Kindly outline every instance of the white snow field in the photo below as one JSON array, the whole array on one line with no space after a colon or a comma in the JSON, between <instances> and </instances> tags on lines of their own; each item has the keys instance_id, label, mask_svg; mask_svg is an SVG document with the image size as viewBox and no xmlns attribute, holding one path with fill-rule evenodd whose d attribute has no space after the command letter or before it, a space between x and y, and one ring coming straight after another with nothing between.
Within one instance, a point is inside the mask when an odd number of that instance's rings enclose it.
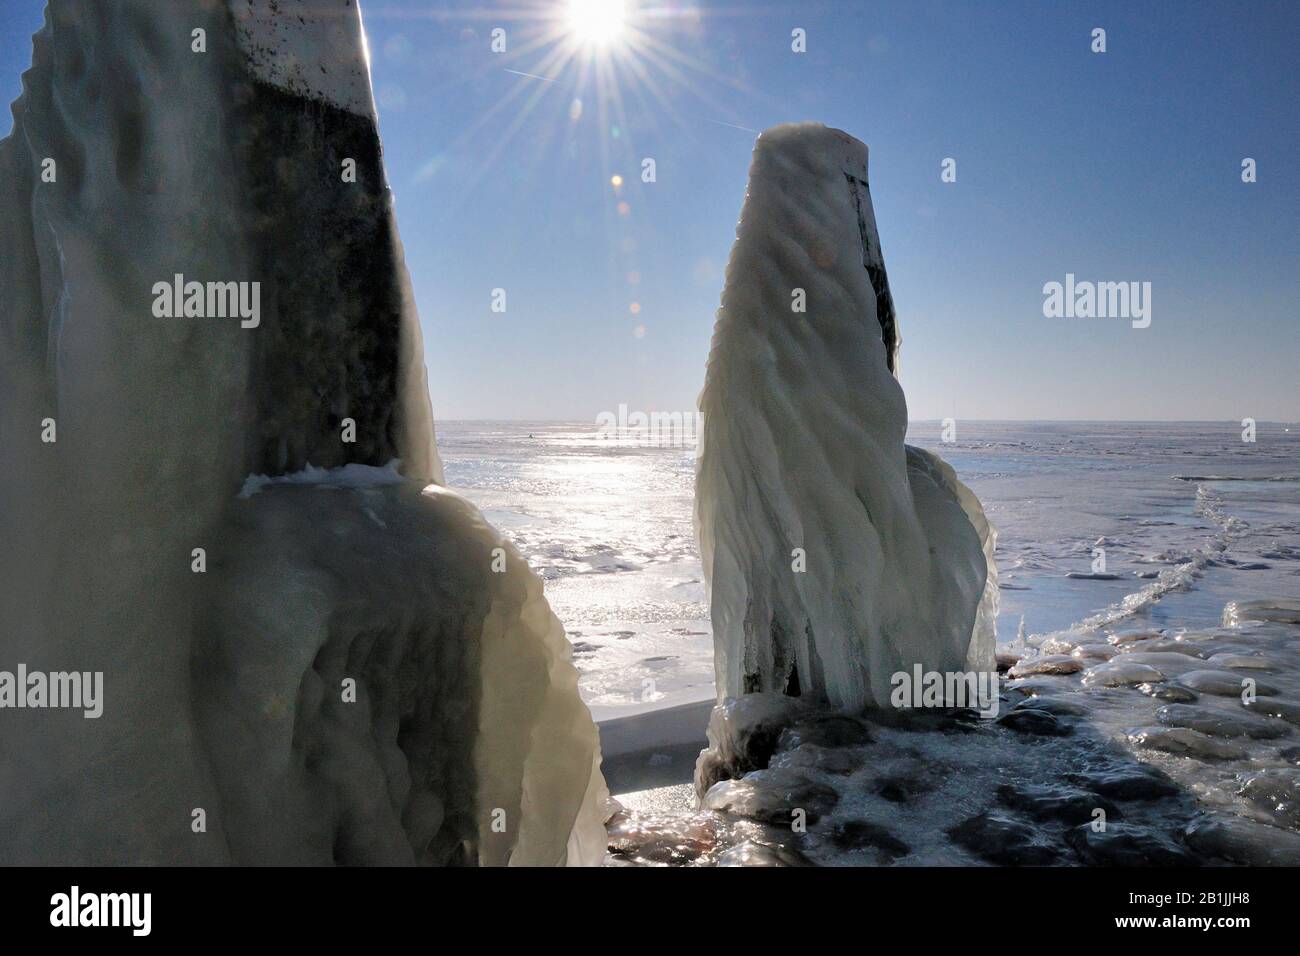
<instances>
[{"instance_id":1,"label":"white snow field","mask_svg":"<svg viewBox=\"0 0 1300 956\"><path fill-rule=\"evenodd\" d=\"M93 720L20 687L25 707L6 701L0 769L0 863L594 864L603 858L605 798L596 728L579 696L569 645L530 568L466 500L442 488L419 329L385 180L359 11L349 0L217 0L205 3L51 0L8 138L0 142L0 209L6 254L0 258L0 573L6 621L0 636L0 669L103 674L103 715ZM154 287L178 277L209 285L175 317L156 316ZM212 283L256 283L257 322L247 325L211 296Z\"/></svg>"},{"instance_id":2,"label":"white snow field","mask_svg":"<svg viewBox=\"0 0 1300 956\"><path fill-rule=\"evenodd\" d=\"M797 692L849 711L889 704L891 674L921 666L936 672L992 671L997 592L993 533L976 498L934 454L904 444L907 416L904 394L895 376L899 337L867 182L867 147L844 132L809 122L768 129L759 137L719 309L700 408L703 416L696 495L696 521L705 578L709 583L718 698L758 692Z\"/></svg>"}]
</instances>

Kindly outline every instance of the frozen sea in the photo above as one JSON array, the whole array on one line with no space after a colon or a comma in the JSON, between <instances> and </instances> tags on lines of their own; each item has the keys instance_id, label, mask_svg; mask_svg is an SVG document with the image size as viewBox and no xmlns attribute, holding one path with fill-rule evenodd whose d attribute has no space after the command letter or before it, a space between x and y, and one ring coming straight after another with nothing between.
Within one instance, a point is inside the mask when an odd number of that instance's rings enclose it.
<instances>
[{"instance_id":1,"label":"frozen sea","mask_svg":"<svg viewBox=\"0 0 1300 956\"><path fill-rule=\"evenodd\" d=\"M943 442L939 422L913 422L906 440L942 455L980 498L997 531L1001 597L999 644L1013 644L1022 626L1030 641L1083 624L1197 628L1219 625L1227 601L1300 597L1300 426L1259 422L1254 442L1244 442L1240 423L958 422L955 441ZM599 717L711 696L714 680L708 611L692 524L694 449L606 438L592 422L440 422L437 435L449 485L468 496L515 543L545 582L547 597L569 634L584 698ZM1104 577L1068 577L1095 573L1104 552Z\"/></svg>"}]
</instances>

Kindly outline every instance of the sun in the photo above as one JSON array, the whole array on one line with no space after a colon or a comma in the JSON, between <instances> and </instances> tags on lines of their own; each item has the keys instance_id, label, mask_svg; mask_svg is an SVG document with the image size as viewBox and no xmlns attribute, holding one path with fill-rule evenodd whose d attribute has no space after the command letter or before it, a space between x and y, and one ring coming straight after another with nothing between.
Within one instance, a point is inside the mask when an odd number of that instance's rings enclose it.
<instances>
[{"instance_id":1,"label":"sun","mask_svg":"<svg viewBox=\"0 0 1300 956\"><path fill-rule=\"evenodd\" d=\"M660 132L659 121L666 118L675 128L673 135L694 136L690 120L716 123L756 135L748 126L679 113L675 101L688 95L719 115L732 110L702 85L725 87L749 99L754 94L746 83L676 47L674 39L702 37L704 16L694 0L511 0L510 20L517 22L503 56L489 58L483 72L502 72L506 86L505 93L447 148L461 148L473 139L482 149L469 185L477 185L503 156L513 155L519 137L538 109L550 110L567 148L581 142L598 150L614 222L625 221L636 198L629 172L638 168L644 157L636 151L631 134L633 126L644 127L649 135ZM741 7L729 7L717 16L746 16ZM498 14L477 10L473 19L496 18ZM478 139L491 136L490 145Z\"/></svg>"},{"instance_id":2,"label":"sun","mask_svg":"<svg viewBox=\"0 0 1300 956\"><path fill-rule=\"evenodd\" d=\"M584 43L599 47L606 47L616 42L624 31L626 20L625 0L568 0L565 19L568 29L575 38Z\"/></svg>"}]
</instances>

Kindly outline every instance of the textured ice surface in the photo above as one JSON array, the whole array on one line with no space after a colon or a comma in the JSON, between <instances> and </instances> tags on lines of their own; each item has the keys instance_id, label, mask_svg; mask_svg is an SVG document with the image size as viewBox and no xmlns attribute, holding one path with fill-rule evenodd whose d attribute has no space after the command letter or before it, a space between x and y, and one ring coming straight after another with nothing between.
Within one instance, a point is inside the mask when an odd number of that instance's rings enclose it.
<instances>
[{"instance_id":1,"label":"textured ice surface","mask_svg":"<svg viewBox=\"0 0 1300 956\"><path fill-rule=\"evenodd\" d=\"M206 741L223 810L224 834L236 859L313 863L463 862L551 864L598 861L604 850L600 816L605 798L593 725L581 700L562 627L545 602L540 581L465 499L443 489L406 482L367 486L286 484L269 486L234 507L223 533L223 558L207 583L213 597L193 651L194 699L201 740ZM358 704L341 703L340 683L350 676L358 683ZM503 549L505 572L493 573L493 548Z\"/></svg>"},{"instance_id":2,"label":"textured ice surface","mask_svg":"<svg viewBox=\"0 0 1300 956\"><path fill-rule=\"evenodd\" d=\"M1179 629L1078 633L1074 641L1113 642L1118 659L1142 657L1170 670L1144 665L1156 683L1143 686L1090 684L1080 672L1056 671L1008 681L1002 688L1002 714L994 721L961 711L869 709L858 717L776 693L746 695L715 706L695 782L698 809L683 812L673 800L647 801L634 794L610 823L610 862L640 865L800 865L1180 865L1190 864L1297 865L1300 857L1300 749L1295 744L1300 707L1300 646L1295 625L1270 620L1196 632ZM1264 672L1275 685L1275 696L1229 697L1191 692L1190 703L1166 703L1148 690L1171 685L1182 668L1202 666L1213 658L1252 663L1235 671L1241 677ZM1184 654L1143 648L1183 644ZM1079 645L1060 638L1068 660Z\"/></svg>"},{"instance_id":3,"label":"textured ice surface","mask_svg":"<svg viewBox=\"0 0 1300 956\"><path fill-rule=\"evenodd\" d=\"M5 710L0 769L0 861L58 863L580 863L602 858L604 792L595 727L579 698L568 645L529 568L466 501L428 482L441 482L417 318L395 227L366 76L335 84L314 78L365 60L357 5L325 0L249 4L52 0L15 108L14 134L0 143L0 210L6 254L0 258L0 570L6 619L0 638L0 667L104 672L104 716L86 721L79 710ZM181 273L188 281L261 282L260 324L215 317L155 318L152 287ZM275 64L300 66L306 88L257 59L268 44ZM207 52L191 52L191 30L206 30ZM239 497L248 475L263 476L257 494ZM44 158L57 161L55 181L40 178ZM341 177L343 160L356 160L356 183ZM355 424L355 441L342 441L345 420Z\"/></svg>"},{"instance_id":4,"label":"textured ice surface","mask_svg":"<svg viewBox=\"0 0 1300 956\"><path fill-rule=\"evenodd\" d=\"M849 710L888 703L891 675L917 664L941 672L992 669L997 592L992 553L995 538L976 499L936 455L904 444L907 416L903 392L893 373L899 338L868 188L866 146L844 133L813 123L768 129L758 140L717 321L700 408L704 415L696 496L696 521L711 603L718 696L795 689ZM806 570L796 570L797 548L806 556Z\"/></svg>"}]
</instances>

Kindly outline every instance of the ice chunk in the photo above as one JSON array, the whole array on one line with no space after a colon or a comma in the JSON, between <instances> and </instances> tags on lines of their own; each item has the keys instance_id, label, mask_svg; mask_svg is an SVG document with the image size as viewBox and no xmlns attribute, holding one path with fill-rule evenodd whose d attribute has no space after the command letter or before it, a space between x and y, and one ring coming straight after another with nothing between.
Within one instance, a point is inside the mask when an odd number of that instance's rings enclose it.
<instances>
[{"instance_id":1,"label":"ice chunk","mask_svg":"<svg viewBox=\"0 0 1300 956\"><path fill-rule=\"evenodd\" d=\"M199 732L221 797L219 823L236 860L281 862L555 864L599 861L604 854L604 791L593 724L577 694L577 676L564 633L522 557L463 498L445 489L408 482L367 486L275 484L236 506L222 536L224 559L207 584L211 599L193 654L193 691ZM355 703L341 693L348 679L355 681Z\"/></svg>"},{"instance_id":2,"label":"ice chunk","mask_svg":"<svg viewBox=\"0 0 1300 956\"><path fill-rule=\"evenodd\" d=\"M1236 601L1226 604L1223 614L1223 623L1225 627L1235 626L1248 621L1258 621L1300 624L1300 600L1283 598L1270 600Z\"/></svg>"},{"instance_id":3,"label":"ice chunk","mask_svg":"<svg viewBox=\"0 0 1300 956\"><path fill-rule=\"evenodd\" d=\"M995 537L975 497L937 456L905 445L906 404L896 377L899 334L868 188L866 146L840 131L810 123L776 127L759 136L717 320L700 408L703 414L696 496L696 523L711 600L718 696L774 691L810 695L846 709L888 704L891 675L917 663L937 672L993 670L997 589L993 553Z\"/></svg>"}]
</instances>

